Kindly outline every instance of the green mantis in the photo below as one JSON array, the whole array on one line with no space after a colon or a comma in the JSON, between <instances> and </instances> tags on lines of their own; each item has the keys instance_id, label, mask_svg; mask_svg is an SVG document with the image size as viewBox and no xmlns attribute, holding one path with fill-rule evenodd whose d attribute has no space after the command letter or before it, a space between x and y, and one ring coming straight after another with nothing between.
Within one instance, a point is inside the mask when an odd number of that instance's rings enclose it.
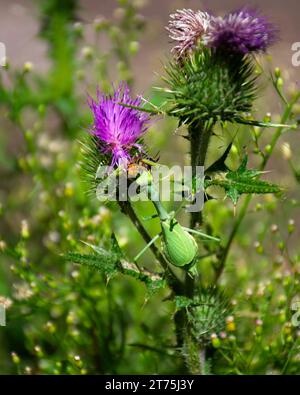
<instances>
[{"instance_id":1,"label":"green mantis","mask_svg":"<svg viewBox=\"0 0 300 395\"><path fill-rule=\"evenodd\" d=\"M198 255L198 246L194 238L190 233L215 241L220 241L217 238L210 236L198 231L183 227L175 218L175 213L173 212L168 213L161 203L159 195L155 187L152 183L152 178L149 172L145 171L136 181L138 185L145 187L147 190L148 195L155 207L157 215L153 217L159 217L161 228L161 232L154 237L135 258L136 262L148 248L160 238L162 239L162 251L167 260L171 265L188 270L189 271L195 265Z\"/></svg>"}]
</instances>

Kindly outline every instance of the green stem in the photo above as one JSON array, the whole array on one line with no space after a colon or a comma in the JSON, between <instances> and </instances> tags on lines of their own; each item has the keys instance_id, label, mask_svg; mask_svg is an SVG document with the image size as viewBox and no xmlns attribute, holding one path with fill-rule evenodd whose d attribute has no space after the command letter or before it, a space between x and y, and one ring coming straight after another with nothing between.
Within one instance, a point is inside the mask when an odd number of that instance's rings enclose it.
<instances>
[{"instance_id":1,"label":"green stem","mask_svg":"<svg viewBox=\"0 0 300 395\"><path fill-rule=\"evenodd\" d=\"M189 135L191 147L191 156L192 174L194 178L196 175L196 170L197 166L204 167L211 134L212 129L213 125L209 125L201 123L197 123L196 125L191 125L189 128ZM191 219L190 226L192 229L196 228L200 226L202 222L202 215L201 211L191 214Z\"/></svg>"},{"instance_id":2,"label":"green stem","mask_svg":"<svg viewBox=\"0 0 300 395\"><path fill-rule=\"evenodd\" d=\"M232 229L225 247L221 250L219 255L220 261L215 273L215 282L217 283L223 272L226 265L226 263L231 247L233 241L240 227L242 222L245 217L250 203L252 199L252 195L248 195L243 204L237 219ZM278 127L276 132L273 136L268 153L264 157L262 162L259 168L260 172L264 170L269 160L272 155L278 141L281 136L284 127ZM284 124L287 122L291 115L292 110L294 105L300 98L300 91L289 104L287 104L284 112L281 119L281 123Z\"/></svg>"}]
</instances>

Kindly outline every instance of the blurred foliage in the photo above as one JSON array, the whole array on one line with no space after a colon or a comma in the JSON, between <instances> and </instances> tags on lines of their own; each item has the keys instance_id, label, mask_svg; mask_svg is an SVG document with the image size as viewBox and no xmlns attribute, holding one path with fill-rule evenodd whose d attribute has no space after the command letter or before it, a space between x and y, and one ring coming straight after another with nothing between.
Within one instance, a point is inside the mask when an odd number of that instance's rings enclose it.
<instances>
[{"instance_id":1,"label":"blurred foliage","mask_svg":"<svg viewBox=\"0 0 300 395\"><path fill-rule=\"evenodd\" d=\"M143 242L137 231L115 206L104 207L87 193L80 176L81 147L77 139L82 138L91 120L86 103L86 90L94 95L96 84L104 91L110 91L112 80L125 80L134 85L132 63L146 24L139 13L142 1L118 0L114 19L98 18L92 23L94 42L86 46L86 27L79 19L78 1L43 0L35 3L40 13L40 38L47 43L50 66L47 73L40 75L29 61L19 70L10 62L0 70L0 165L0 302L7 307L7 327L0 327L0 373L37 374L140 374L155 373L166 374L187 373L176 344L172 317L179 309L187 309L199 322L199 328L203 326L204 307L190 305L188 300L180 299L172 302L161 278L153 277L154 259L150 253L145 254L143 262L145 268L143 274L121 255L111 234L115 232L118 243L130 258L143 247ZM274 131L243 126L235 127L226 125L212 140L208 160L212 162L222 155L229 143L233 143L226 161L233 175L245 155L244 146L255 164L274 154L273 167L279 160L283 167L281 187L287 187L284 196L256 197L250 206L249 213L235 237L220 283L225 288L232 313L222 325L217 319L216 332L206 339L211 372L221 374L299 374L300 322L295 322L300 299L300 256L296 218L299 212L299 162L287 143L274 153ZM209 193L220 199L207 202L204 214L209 232L226 239L236 218L231 201L223 202L224 190L215 184ZM284 81L276 70L275 88L280 92L286 111L280 121L284 123L299 114L299 100L293 100L299 93L281 85ZM216 267L218 260L209 244L201 247L202 258L198 266L204 280L208 285L216 274L222 275L223 268ZM174 129L174 121L161 120L159 127L154 126L150 139L153 152L168 144L168 139ZM184 140L176 137L179 151L184 161ZM157 222L145 226L155 235ZM244 201L242 196L236 208L238 213ZM76 251L66 259L61 256L69 251ZM92 266L92 270L74 263L83 263ZM154 92L154 102L159 105L159 96ZM107 50L98 43L106 39ZM90 245L101 246L94 252ZM107 258L104 251L114 251ZM276 120L281 116L267 114Z\"/></svg>"}]
</instances>

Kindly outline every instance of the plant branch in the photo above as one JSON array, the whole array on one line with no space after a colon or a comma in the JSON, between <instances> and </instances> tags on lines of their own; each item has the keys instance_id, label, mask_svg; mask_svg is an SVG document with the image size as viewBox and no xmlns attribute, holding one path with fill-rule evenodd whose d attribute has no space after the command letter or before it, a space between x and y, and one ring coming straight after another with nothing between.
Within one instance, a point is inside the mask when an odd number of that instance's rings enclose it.
<instances>
[{"instance_id":1,"label":"plant branch","mask_svg":"<svg viewBox=\"0 0 300 395\"><path fill-rule=\"evenodd\" d=\"M248 195L243 204L240 212L237 219L234 224L225 247L222 248L219 255L220 261L215 273L215 283L217 283L223 272L226 265L226 262L234 239L240 227L242 222L245 217L250 203L252 199L252 195ZM264 170L269 160L273 153L277 143L283 132L285 126L281 126L277 128L276 132L273 136L268 153L264 157L262 162L259 168L260 172ZM292 101L285 106L285 110L283 114L281 119L281 123L284 124L287 122L291 115L294 104L300 99L300 91L293 99Z\"/></svg>"}]
</instances>

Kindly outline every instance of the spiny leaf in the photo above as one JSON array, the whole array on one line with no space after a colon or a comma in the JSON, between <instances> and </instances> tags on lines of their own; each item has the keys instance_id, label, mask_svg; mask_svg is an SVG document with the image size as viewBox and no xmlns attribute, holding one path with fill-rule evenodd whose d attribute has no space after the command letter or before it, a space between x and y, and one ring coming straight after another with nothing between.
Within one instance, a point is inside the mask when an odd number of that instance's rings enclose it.
<instances>
[{"instance_id":1,"label":"spiny leaf","mask_svg":"<svg viewBox=\"0 0 300 395\"><path fill-rule=\"evenodd\" d=\"M131 263L126 260L119 246L114 233L111 238L111 250L108 251L99 246L98 246L87 243L84 243L94 250L94 254L83 254L72 252L67 253L64 257L66 260L86 266L110 277L115 276L118 272L132 277L144 283L147 287L148 294L152 295L157 290L166 286L166 280L159 274L150 272L145 269L140 269L135 263Z\"/></svg>"},{"instance_id":2,"label":"spiny leaf","mask_svg":"<svg viewBox=\"0 0 300 395\"><path fill-rule=\"evenodd\" d=\"M99 272L106 275L106 276L111 277L118 272L117 262L115 254L109 254L108 252L101 254L82 254L74 252L69 252L64 255L65 260L85 266L90 267L88 268L96 270Z\"/></svg>"},{"instance_id":3,"label":"spiny leaf","mask_svg":"<svg viewBox=\"0 0 300 395\"><path fill-rule=\"evenodd\" d=\"M253 169L247 169L248 156L245 156L242 161L241 165L236 171L228 170L227 172L219 173L211 178L205 180L205 188L208 188L210 186L219 186L223 188L226 192L227 197L229 197L236 206L239 198L242 194L262 194L277 193L281 192L281 188L278 185L267 182L268 181L259 180L258 177L261 173L260 171Z\"/></svg>"}]
</instances>

